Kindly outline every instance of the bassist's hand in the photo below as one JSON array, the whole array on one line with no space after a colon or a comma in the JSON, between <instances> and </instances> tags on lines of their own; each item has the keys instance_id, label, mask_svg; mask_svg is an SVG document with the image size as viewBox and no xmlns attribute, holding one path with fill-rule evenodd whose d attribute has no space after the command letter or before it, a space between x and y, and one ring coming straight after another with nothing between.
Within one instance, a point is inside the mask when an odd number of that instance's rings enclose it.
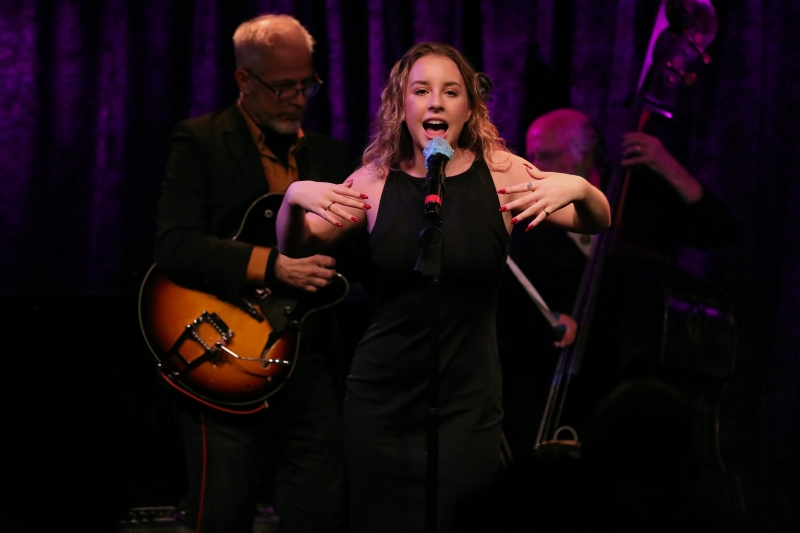
<instances>
[{"instance_id":1,"label":"bassist's hand","mask_svg":"<svg viewBox=\"0 0 800 533\"><path fill-rule=\"evenodd\" d=\"M330 284L331 280L336 274L335 268L336 262L331 256L319 255L297 259L290 258L278 253L275 265L275 275L278 280L287 285L310 292L315 292L319 289Z\"/></svg>"},{"instance_id":2,"label":"bassist's hand","mask_svg":"<svg viewBox=\"0 0 800 533\"><path fill-rule=\"evenodd\" d=\"M554 343L554 346L560 348L566 347L574 342L577 333L578 325L572 317L566 314L561 313L559 316L557 325L563 328L565 332L562 338Z\"/></svg>"},{"instance_id":3,"label":"bassist's hand","mask_svg":"<svg viewBox=\"0 0 800 533\"><path fill-rule=\"evenodd\" d=\"M671 185L687 204L697 202L703 195L704 191L702 186L678 161L663 145L661 141L656 137L639 132L630 132L623 135L622 154L623 158L621 163L624 168L636 165L645 165L655 172L659 174Z\"/></svg>"}]
</instances>

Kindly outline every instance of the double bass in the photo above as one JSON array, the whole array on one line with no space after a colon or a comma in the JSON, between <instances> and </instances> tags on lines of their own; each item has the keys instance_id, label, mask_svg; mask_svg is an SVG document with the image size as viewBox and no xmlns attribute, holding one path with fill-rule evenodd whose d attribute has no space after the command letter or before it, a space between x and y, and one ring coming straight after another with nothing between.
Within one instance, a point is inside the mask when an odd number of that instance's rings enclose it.
<instances>
[{"instance_id":1,"label":"double bass","mask_svg":"<svg viewBox=\"0 0 800 533\"><path fill-rule=\"evenodd\" d=\"M720 449L719 425L722 394L735 369L736 325L732 306L723 290L674 268L660 268L667 262L660 254L633 246L625 240L624 217L631 181L631 171L617 163L606 191L612 209L613 227L596 238L586 265L572 314L579 326L575 342L560 352L534 446L537 457L548 463L578 460L587 427L597 404L612 390L632 375L655 377L688 401L693 408L694 426L693 448L709 473L712 497L729 507L742 508L738 479L727 471ZM711 60L706 52L716 33L716 14L709 0L667 0L664 6L669 25L658 36L653 49L653 60L633 101L631 124L635 130L657 136L670 126L680 106L680 98L697 79L697 71ZM610 298L606 292L601 300L601 286L608 287L609 261L633 257L636 262L655 265L651 270L658 273L657 281L650 280L634 298L635 302L650 301L647 308L633 308L637 333L605 349L625 351L614 355L621 363L601 374L584 372L594 356L590 348L598 348L597 303ZM618 309L631 303L614 302L609 308Z\"/></svg>"}]
</instances>

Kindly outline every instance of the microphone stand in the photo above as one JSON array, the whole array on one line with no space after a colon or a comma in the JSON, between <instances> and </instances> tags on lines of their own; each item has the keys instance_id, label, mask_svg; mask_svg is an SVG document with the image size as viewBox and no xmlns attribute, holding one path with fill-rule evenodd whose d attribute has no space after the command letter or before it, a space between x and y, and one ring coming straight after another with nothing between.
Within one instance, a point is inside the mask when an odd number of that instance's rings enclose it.
<instances>
[{"instance_id":1,"label":"microphone stand","mask_svg":"<svg viewBox=\"0 0 800 533\"><path fill-rule=\"evenodd\" d=\"M426 478L425 501L425 533L433 533L437 532L439 424L438 386L439 382L439 314L444 243L444 237L441 227L440 208L434 212L425 212L430 224L420 234L420 253L415 269L430 280L430 303L428 307L430 314L429 391L426 418Z\"/></svg>"}]
</instances>

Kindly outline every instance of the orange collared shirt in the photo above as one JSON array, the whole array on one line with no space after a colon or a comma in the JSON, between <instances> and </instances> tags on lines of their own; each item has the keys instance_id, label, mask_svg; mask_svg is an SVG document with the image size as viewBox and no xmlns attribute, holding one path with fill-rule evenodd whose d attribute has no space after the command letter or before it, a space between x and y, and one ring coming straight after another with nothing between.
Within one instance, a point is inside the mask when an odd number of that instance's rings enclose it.
<instances>
[{"instance_id":1,"label":"orange collared shirt","mask_svg":"<svg viewBox=\"0 0 800 533\"><path fill-rule=\"evenodd\" d=\"M288 154L288 168L283 166L281 162L264 142L264 134L243 107L239 99L238 105L260 154L262 164L269 187L270 193L284 193L291 183L299 179L295 154L301 148L304 138L303 129L298 129L297 140L290 148Z\"/></svg>"}]
</instances>

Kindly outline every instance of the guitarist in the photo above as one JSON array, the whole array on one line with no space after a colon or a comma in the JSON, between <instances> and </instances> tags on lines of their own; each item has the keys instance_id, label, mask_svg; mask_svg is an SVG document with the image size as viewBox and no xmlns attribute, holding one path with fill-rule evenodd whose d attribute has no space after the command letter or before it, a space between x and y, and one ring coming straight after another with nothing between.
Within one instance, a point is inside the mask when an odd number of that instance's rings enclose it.
<instances>
[{"instance_id":1,"label":"guitarist","mask_svg":"<svg viewBox=\"0 0 800 533\"><path fill-rule=\"evenodd\" d=\"M322 255L293 260L272 249L232 240L250 203L265 193L282 193L295 180L318 180L340 183L352 172L348 146L327 136L302 130L301 123L308 100L322 85L312 67L313 38L297 20L287 15L266 15L241 23L233 37L237 66L235 76L241 95L230 108L181 122L176 126L158 208L156 260L162 269L199 278L217 293L236 297L246 285L259 286L275 281L311 292L329 284L336 271L335 259ZM189 485L186 512L197 532L252 532L256 504L264 501L260 489L273 484L272 503L279 516L281 531L331 532L340 530L344 513L344 471L339 400L329 365L331 338L323 331L305 332L297 362L289 381L270 399L268 408L249 414L229 414L176 393L178 423L184 439Z\"/></svg>"}]
</instances>

